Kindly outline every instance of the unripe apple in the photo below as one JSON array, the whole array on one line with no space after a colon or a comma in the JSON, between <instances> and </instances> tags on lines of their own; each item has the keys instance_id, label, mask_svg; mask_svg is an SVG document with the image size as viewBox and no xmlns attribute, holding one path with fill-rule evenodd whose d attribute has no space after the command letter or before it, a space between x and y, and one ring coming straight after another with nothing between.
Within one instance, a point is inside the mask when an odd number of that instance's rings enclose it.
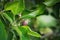
<instances>
[{"instance_id":1,"label":"unripe apple","mask_svg":"<svg viewBox=\"0 0 60 40\"><path fill-rule=\"evenodd\" d=\"M40 15L42 16L38 16L37 19L37 25L40 27L51 27L56 26L57 23L55 18L53 16L49 15Z\"/></svg>"}]
</instances>

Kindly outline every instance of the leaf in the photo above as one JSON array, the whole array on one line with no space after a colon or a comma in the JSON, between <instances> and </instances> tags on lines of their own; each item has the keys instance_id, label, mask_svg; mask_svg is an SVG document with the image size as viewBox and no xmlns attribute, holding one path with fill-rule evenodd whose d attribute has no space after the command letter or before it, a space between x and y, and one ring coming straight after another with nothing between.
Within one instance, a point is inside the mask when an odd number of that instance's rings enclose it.
<instances>
[{"instance_id":1,"label":"leaf","mask_svg":"<svg viewBox=\"0 0 60 40\"><path fill-rule=\"evenodd\" d=\"M7 36L6 32L5 27L1 20L0 21L0 40L7 40Z\"/></svg>"},{"instance_id":2,"label":"leaf","mask_svg":"<svg viewBox=\"0 0 60 40\"><path fill-rule=\"evenodd\" d=\"M20 27L12 27L18 34L20 38L20 40L30 40L30 39L26 32L27 32L24 28Z\"/></svg>"},{"instance_id":3,"label":"leaf","mask_svg":"<svg viewBox=\"0 0 60 40\"><path fill-rule=\"evenodd\" d=\"M59 2L60 2L60 0L45 0L44 3L46 6L52 6Z\"/></svg>"},{"instance_id":4,"label":"leaf","mask_svg":"<svg viewBox=\"0 0 60 40\"><path fill-rule=\"evenodd\" d=\"M3 13L3 16L11 23L14 21L10 18L12 17L10 17L5 13Z\"/></svg>"},{"instance_id":5,"label":"leaf","mask_svg":"<svg viewBox=\"0 0 60 40\"><path fill-rule=\"evenodd\" d=\"M24 0L20 0L20 1L11 2L6 4L4 9L7 10L11 10L12 11L14 15L18 14L23 11L25 6L24 5Z\"/></svg>"},{"instance_id":6,"label":"leaf","mask_svg":"<svg viewBox=\"0 0 60 40\"><path fill-rule=\"evenodd\" d=\"M38 35L38 33L33 31L27 26L22 26L20 27L12 27L18 34L20 38L20 40L30 40L30 36L29 35L36 37L41 37L39 33Z\"/></svg>"},{"instance_id":7,"label":"leaf","mask_svg":"<svg viewBox=\"0 0 60 40\"><path fill-rule=\"evenodd\" d=\"M22 18L33 18L37 16L38 15L43 14L45 10L45 6L41 4L42 5L38 6L38 8L34 11L30 13L28 13L28 14L21 17Z\"/></svg>"},{"instance_id":8,"label":"leaf","mask_svg":"<svg viewBox=\"0 0 60 40\"><path fill-rule=\"evenodd\" d=\"M8 12L4 12L13 20L14 20L14 14L13 16L12 12L6 11Z\"/></svg>"},{"instance_id":9,"label":"leaf","mask_svg":"<svg viewBox=\"0 0 60 40\"><path fill-rule=\"evenodd\" d=\"M9 31L7 40L12 40L13 36L13 34L14 33L10 32Z\"/></svg>"},{"instance_id":10,"label":"leaf","mask_svg":"<svg viewBox=\"0 0 60 40\"><path fill-rule=\"evenodd\" d=\"M36 32L32 31L29 27L30 26L23 26L22 27L26 29L24 30L27 30L28 35L29 35L36 37L41 37L41 35Z\"/></svg>"},{"instance_id":11,"label":"leaf","mask_svg":"<svg viewBox=\"0 0 60 40\"><path fill-rule=\"evenodd\" d=\"M34 18L39 11L40 10L36 10L36 11L30 13L21 17L22 18Z\"/></svg>"},{"instance_id":12,"label":"leaf","mask_svg":"<svg viewBox=\"0 0 60 40\"><path fill-rule=\"evenodd\" d=\"M41 37L41 35L36 32L35 32L31 30L29 32L28 30L28 35L30 35L36 37Z\"/></svg>"},{"instance_id":13,"label":"leaf","mask_svg":"<svg viewBox=\"0 0 60 40\"><path fill-rule=\"evenodd\" d=\"M22 35L20 35L21 40L30 40L30 38L28 34L27 35L27 30L25 28L21 27L19 27L19 28L22 33Z\"/></svg>"}]
</instances>

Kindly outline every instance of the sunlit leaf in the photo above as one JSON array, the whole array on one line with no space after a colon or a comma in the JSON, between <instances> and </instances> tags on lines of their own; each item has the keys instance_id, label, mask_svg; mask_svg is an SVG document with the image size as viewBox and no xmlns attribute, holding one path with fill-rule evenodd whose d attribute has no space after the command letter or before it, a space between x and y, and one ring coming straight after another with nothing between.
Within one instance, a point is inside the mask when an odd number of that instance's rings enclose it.
<instances>
[{"instance_id":1,"label":"sunlit leaf","mask_svg":"<svg viewBox=\"0 0 60 40\"><path fill-rule=\"evenodd\" d=\"M13 27L14 31L15 29L18 34L20 38L20 40L30 40L29 34L30 35L36 37L41 37L39 33L38 35L38 33L33 31L27 26L24 26L20 27Z\"/></svg>"},{"instance_id":2,"label":"sunlit leaf","mask_svg":"<svg viewBox=\"0 0 60 40\"><path fill-rule=\"evenodd\" d=\"M27 35L27 30L25 28L21 27L19 27L19 28L22 33L21 37L20 35L21 40L30 40L30 38L28 34Z\"/></svg>"},{"instance_id":3,"label":"sunlit leaf","mask_svg":"<svg viewBox=\"0 0 60 40\"><path fill-rule=\"evenodd\" d=\"M36 17L36 16L44 13L45 7L44 5L40 5L36 10L32 12L27 14L27 15L22 16L22 18L32 18Z\"/></svg>"},{"instance_id":4,"label":"sunlit leaf","mask_svg":"<svg viewBox=\"0 0 60 40\"><path fill-rule=\"evenodd\" d=\"M12 11L14 15L18 14L23 11L25 6L24 5L24 0L19 0L21 1L11 2L7 3L5 6L5 10L11 10Z\"/></svg>"},{"instance_id":5,"label":"sunlit leaf","mask_svg":"<svg viewBox=\"0 0 60 40\"><path fill-rule=\"evenodd\" d=\"M40 10L36 10L36 11L30 13L26 15L22 16L22 18L34 18L37 14L39 11Z\"/></svg>"},{"instance_id":6,"label":"sunlit leaf","mask_svg":"<svg viewBox=\"0 0 60 40\"><path fill-rule=\"evenodd\" d=\"M23 27L13 27L14 30L18 33L20 40L30 40L29 36L27 34L26 28L25 30Z\"/></svg>"},{"instance_id":7,"label":"sunlit leaf","mask_svg":"<svg viewBox=\"0 0 60 40\"><path fill-rule=\"evenodd\" d=\"M44 4L47 6L52 6L59 2L60 2L60 0L45 0Z\"/></svg>"},{"instance_id":8,"label":"sunlit leaf","mask_svg":"<svg viewBox=\"0 0 60 40\"><path fill-rule=\"evenodd\" d=\"M21 27L25 28L26 32L27 30L28 35L30 35L36 37L41 37L41 35L36 32L32 31L29 27L30 26L23 26Z\"/></svg>"}]
</instances>

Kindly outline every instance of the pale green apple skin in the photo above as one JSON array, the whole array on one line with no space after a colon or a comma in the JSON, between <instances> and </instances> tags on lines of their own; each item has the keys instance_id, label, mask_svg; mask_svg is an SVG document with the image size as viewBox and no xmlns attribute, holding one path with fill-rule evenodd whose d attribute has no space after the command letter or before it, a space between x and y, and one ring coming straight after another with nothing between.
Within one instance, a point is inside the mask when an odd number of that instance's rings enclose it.
<instances>
[{"instance_id":1,"label":"pale green apple skin","mask_svg":"<svg viewBox=\"0 0 60 40\"><path fill-rule=\"evenodd\" d=\"M38 16L37 19L37 25L40 27L52 27L56 26L57 23L55 18L53 16L49 15L40 15L42 16Z\"/></svg>"}]
</instances>

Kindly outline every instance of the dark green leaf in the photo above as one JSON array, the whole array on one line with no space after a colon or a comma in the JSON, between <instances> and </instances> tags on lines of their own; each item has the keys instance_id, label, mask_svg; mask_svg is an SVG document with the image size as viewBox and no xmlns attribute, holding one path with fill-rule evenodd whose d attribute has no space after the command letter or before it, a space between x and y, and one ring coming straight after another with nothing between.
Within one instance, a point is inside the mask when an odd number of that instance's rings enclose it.
<instances>
[{"instance_id":1,"label":"dark green leaf","mask_svg":"<svg viewBox=\"0 0 60 40\"><path fill-rule=\"evenodd\" d=\"M3 13L3 16L11 23L14 21L10 18L12 17L10 17L5 13Z\"/></svg>"},{"instance_id":2,"label":"dark green leaf","mask_svg":"<svg viewBox=\"0 0 60 40\"><path fill-rule=\"evenodd\" d=\"M13 34L14 33L10 32L9 31L7 40L12 40L13 36Z\"/></svg>"},{"instance_id":3,"label":"dark green leaf","mask_svg":"<svg viewBox=\"0 0 60 40\"><path fill-rule=\"evenodd\" d=\"M12 12L7 11L6 14L10 17L11 17L12 20L14 20L14 14L13 16Z\"/></svg>"},{"instance_id":4,"label":"dark green leaf","mask_svg":"<svg viewBox=\"0 0 60 40\"><path fill-rule=\"evenodd\" d=\"M1 20L0 21L0 40L7 40L7 36L6 32L5 27Z\"/></svg>"}]
</instances>

